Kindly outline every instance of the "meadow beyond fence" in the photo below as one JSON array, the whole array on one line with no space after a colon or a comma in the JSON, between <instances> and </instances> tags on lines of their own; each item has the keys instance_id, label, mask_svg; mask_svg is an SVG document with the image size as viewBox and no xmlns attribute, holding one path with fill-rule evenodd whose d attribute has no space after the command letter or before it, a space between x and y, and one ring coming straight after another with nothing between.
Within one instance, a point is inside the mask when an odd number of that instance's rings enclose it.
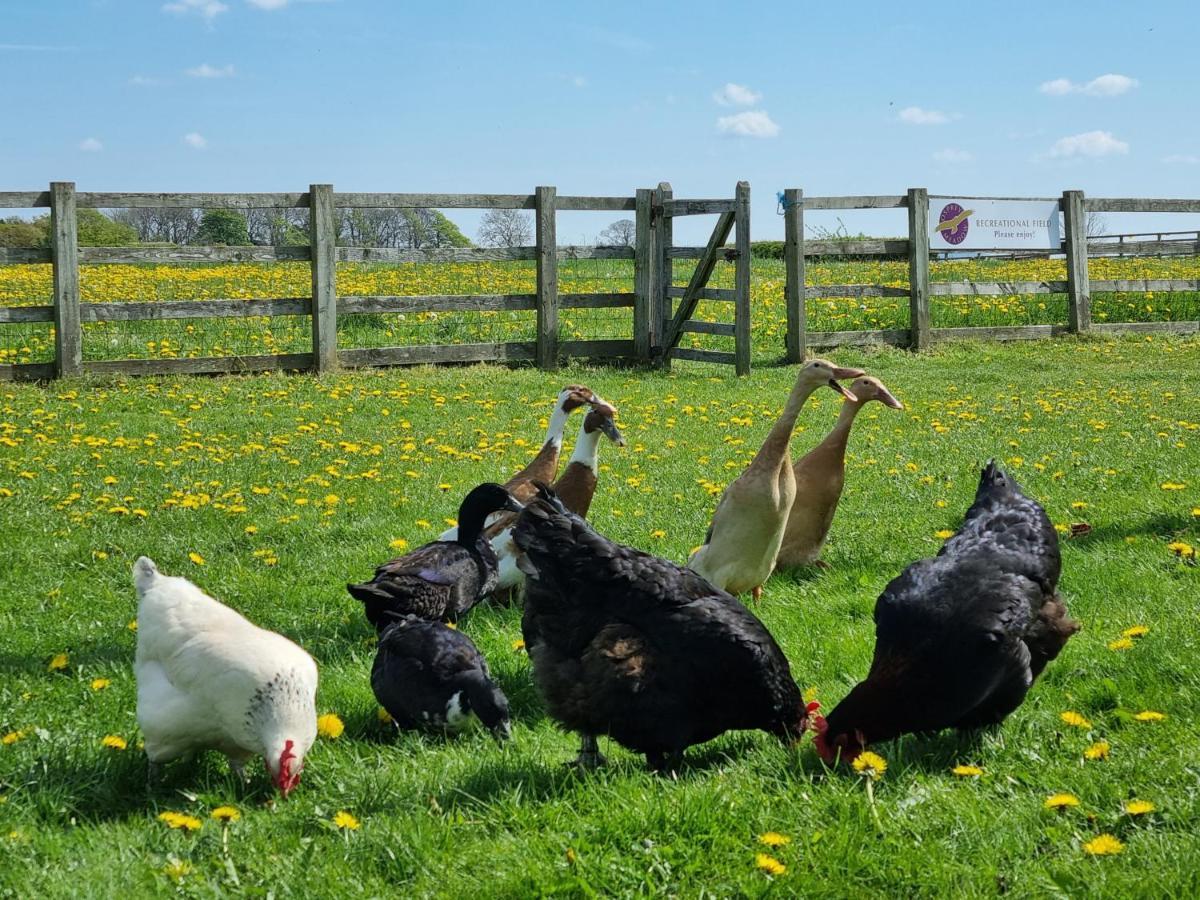
<instances>
[{"instance_id":1,"label":"meadow beyond fence","mask_svg":"<svg viewBox=\"0 0 1200 900\"><path fill-rule=\"evenodd\" d=\"M800 190L785 191L783 259L759 258L749 230L750 189L742 182L728 199L676 199L666 182L619 197L560 196L552 186L525 195L336 193L326 184L295 194L188 194L76 192L72 183L53 183L49 191L0 193L0 209L50 209L49 246L0 247L0 380L37 380L81 373L118 374L199 373L489 361L536 364L548 370L572 358L666 367L675 359L734 365L740 375L755 361L800 360L808 350L875 342L920 349L936 341L958 339L1011 340L1119 330L1193 332L1200 326L1200 242L1188 239L1122 241L1116 257L1110 240L1086 236L1086 216L1105 212L1200 213L1200 200L1095 199L1070 190L1055 202L1066 220L1062 247L1027 258L932 258L924 225L930 197L923 188L886 196L804 197ZM240 246L150 243L127 246L80 246L80 210L225 210L302 218L283 243ZM533 244L482 247L438 244L409 247L350 246L362 237L345 231L345 213L384 209L405 211L501 209L532 218ZM907 238L805 238L806 210L907 209ZM632 242L627 245L560 245L556 213L590 211L632 216ZM716 217L705 246L675 246L672 226L681 215Z\"/></svg>"}]
</instances>

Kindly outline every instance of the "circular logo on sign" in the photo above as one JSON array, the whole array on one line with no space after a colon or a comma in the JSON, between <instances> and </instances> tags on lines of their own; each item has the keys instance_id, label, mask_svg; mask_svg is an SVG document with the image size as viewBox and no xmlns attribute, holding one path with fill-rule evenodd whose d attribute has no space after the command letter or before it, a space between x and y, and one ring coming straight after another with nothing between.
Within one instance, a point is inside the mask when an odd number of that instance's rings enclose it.
<instances>
[{"instance_id":1,"label":"circular logo on sign","mask_svg":"<svg viewBox=\"0 0 1200 900\"><path fill-rule=\"evenodd\" d=\"M969 227L968 215L961 206L955 203L949 203L942 210L939 217L938 231L946 242L953 245L961 244L966 238Z\"/></svg>"}]
</instances>

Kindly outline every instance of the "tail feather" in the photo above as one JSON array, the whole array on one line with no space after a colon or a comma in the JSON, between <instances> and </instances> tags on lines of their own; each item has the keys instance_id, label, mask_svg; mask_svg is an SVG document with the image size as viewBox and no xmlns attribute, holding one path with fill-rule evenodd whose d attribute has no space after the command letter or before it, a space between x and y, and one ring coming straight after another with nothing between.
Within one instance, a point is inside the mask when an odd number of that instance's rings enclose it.
<instances>
[{"instance_id":1,"label":"tail feather","mask_svg":"<svg viewBox=\"0 0 1200 900\"><path fill-rule=\"evenodd\" d=\"M358 584L347 584L347 590L353 597L363 603L365 614L368 620L376 629L379 634L399 616L404 615L406 611L398 610L395 603L395 598L372 582L367 582Z\"/></svg>"}]
</instances>

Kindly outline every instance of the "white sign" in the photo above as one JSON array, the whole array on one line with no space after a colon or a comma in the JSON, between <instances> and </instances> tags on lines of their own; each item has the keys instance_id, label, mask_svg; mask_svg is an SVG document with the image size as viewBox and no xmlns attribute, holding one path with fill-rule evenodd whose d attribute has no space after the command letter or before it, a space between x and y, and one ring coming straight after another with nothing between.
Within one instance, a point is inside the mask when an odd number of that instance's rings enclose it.
<instances>
[{"instance_id":1,"label":"white sign","mask_svg":"<svg viewBox=\"0 0 1200 900\"><path fill-rule=\"evenodd\" d=\"M930 197L928 222L930 249L940 251L993 249L1061 249L1058 200L1006 200Z\"/></svg>"}]
</instances>

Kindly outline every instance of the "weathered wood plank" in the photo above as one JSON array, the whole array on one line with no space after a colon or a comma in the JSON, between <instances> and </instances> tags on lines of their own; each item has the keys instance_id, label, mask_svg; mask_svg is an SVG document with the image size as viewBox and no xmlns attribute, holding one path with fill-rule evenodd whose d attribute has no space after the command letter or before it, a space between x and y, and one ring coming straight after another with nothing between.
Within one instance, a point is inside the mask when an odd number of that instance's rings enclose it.
<instances>
[{"instance_id":1,"label":"weathered wood plank","mask_svg":"<svg viewBox=\"0 0 1200 900\"><path fill-rule=\"evenodd\" d=\"M83 368L86 374L109 375L213 374L282 370L293 371L303 371L312 367L312 355L308 353L293 354L165 359L160 358L95 361L86 363Z\"/></svg>"},{"instance_id":2,"label":"weathered wood plank","mask_svg":"<svg viewBox=\"0 0 1200 900\"><path fill-rule=\"evenodd\" d=\"M536 259L536 247L480 247L458 248L375 248L342 246L337 248L337 260L343 262L388 262L395 263L458 262L465 263Z\"/></svg>"},{"instance_id":3,"label":"weathered wood plank","mask_svg":"<svg viewBox=\"0 0 1200 900\"><path fill-rule=\"evenodd\" d=\"M807 287L805 293L807 299L834 298L840 297L851 298L882 297L910 297L910 290L906 287L898 287L879 285L847 284L837 285L819 285Z\"/></svg>"},{"instance_id":4,"label":"weathered wood plank","mask_svg":"<svg viewBox=\"0 0 1200 900\"><path fill-rule=\"evenodd\" d=\"M786 312L785 357L789 363L799 363L804 360L806 352L806 271L804 250L803 193L800 189L785 189L783 202L785 231L784 247L785 265L784 295Z\"/></svg>"},{"instance_id":5,"label":"weathered wood plank","mask_svg":"<svg viewBox=\"0 0 1200 900\"><path fill-rule=\"evenodd\" d=\"M80 299L76 193L74 182L52 182L50 186L51 202L51 245L53 268L53 297L57 378L80 375L82 363L82 336L79 306Z\"/></svg>"},{"instance_id":6,"label":"weathered wood plank","mask_svg":"<svg viewBox=\"0 0 1200 900\"><path fill-rule=\"evenodd\" d=\"M900 347L910 346L911 342L909 329L884 329L882 330L814 332L808 333L808 344L810 349L825 349L843 346L857 346L877 344L883 344Z\"/></svg>"},{"instance_id":7,"label":"weathered wood plank","mask_svg":"<svg viewBox=\"0 0 1200 900\"><path fill-rule=\"evenodd\" d=\"M736 289L712 288L702 288L695 294L700 300L727 301L736 301L737 297ZM686 296L687 287L671 286L667 291L667 297L677 298Z\"/></svg>"},{"instance_id":8,"label":"weathered wood plank","mask_svg":"<svg viewBox=\"0 0 1200 900\"><path fill-rule=\"evenodd\" d=\"M1103 279L1090 281L1091 293L1102 292L1191 292L1200 291L1200 279Z\"/></svg>"},{"instance_id":9,"label":"weathered wood plank","mask_svg":"<svg viewBox=\"0 0 1200 900\"><path fill-rule=\"evenodd\" d=\"M750 227L750 186L748 182L738 181L735 191L735 247L738 253L735 268L735 364L737 376L749 375L751 368L751 269L752 261Z\"/></svg>"},{"instance_id":10,"label":"weathered wood plank","mask_svg":"<svg viewBox=\"0 0 1200 900\"><path fill-rule=\"evenodd\" d=\"M933 339L938 341L953 340L1010 341L1043 339L1069 333L1068 327L1059 325L1026 325L1020 326L964 327L937 328L932 330Z\"/></svg>"},{"instance_id":11,"label":"weathered wood plank","mask_svg":"<svg viewBox=\"0 0 1200 900\"><path fill-rule=\"evenodd\" d=\"M51 200L49 191L33 191L29 192L11 191L0 192L0 208L28 209L49 207Z\"/></svg>"},{"instance_id":12,"label":"weathered wood plank","mask_svg":"<svg viewBox=\"0 0 1200 900\"><path fill-rule=\"evenodd\" d=\"M257 300L218 299L199 301L152 301L80 303L80 319L84 322L131 321L206 318L234 318L264 316L268 317L310 315L311 302L307 297Z\"/></svg>"},{"instance_id":13,"label":"weathered wood plank","mask_svg":"<svg viewBox=\"0 0 1200 900\"><path fill-rule=\"evenodd\" d=\"M674 347L669 350L669 354L672 359L687 360L700 362L715 363L727 365L736 365L736 354L731 352L706 350L694 348Z\"/></svg>"},{"instance_id":14,"label":"weathered wood plank","mask_svg":"<svg viewBox=\"0 0 1200 900\"><path fill-rule=\"evenodd\" d=\"M0 382L21 382L48 381L55 377L55 363L34 363L32 364L0 364Z\"/></svg>"},{"instance_id":15,"label":"weathered wood plank","mask_svg":"<svg viewBox=\"0 0 1200 900\"><path fill-rule=\"evenodd\" d=\"M910 188L907 195L909 242L910 337L912 349L919 351L927 349L930 344L930 306L928 209L928 194L925 188Z\"/></svg>"},{"instance_id":16,"label":"weathered wood plank","mask_svg":"<svg viewBox=\"0 0 1200 900\"><path fill-rule=\"evenodd\" d=\"M1083 192L1076 190L1064 191L1061 203L1064 214L1065 241L1064 246L1066 257L1068 289L1068 323L1071 332L1082 333L1088 331L1091 325L1091 318L1086 221Z\"/></svg>"},{"instance_id":17,"label":"weathered wood plank","mask_svg":"<svg viewBox=\"0 0 1200 900\"><path fill-rule=\"evenodd\" d=\"M39 305L35 306L15 307L0 307L0 324L51 322L55 321L54 309L53 305Z\"/></svg>"},{"instance_id":18,"label":"weathered wood plank","mask_svg":"<svg viewBox=\"0 0 1200 900\"><path fill-rule=\"evenodd\" d=\"M858 195L854 196L815 196L803 198L803 208L811 210L868 209L893 208L901 208L907 205L908 198L904 195Z\"/></svg>"},{"instance_id":19,"label":"weathered wood plank","mask_svg":"<svg viewBox=\"0 0 1200 900\"><path fill-rule=\"evenodd\" d=\"M593 246L577 245L562 245L557 248L556 257L560 260L606 259L635 259L635 251L634 247L597 245Z\"/></svg>"},{"instance_id":20,"label":"weathered wood plank","mask_svg":"<svg viewBox=\"0 0 1200 900\"><path fill-rule=\"evenodd\" d=\"M699 259L705 254L707 247L685 246L672 246L667 249L667 257L672 260L677 259Z\"/></svg>"},{"instance_id":21,"label":"weathered wood plank","mask_svg":"<svg viewBox=\"0 0 1200 900\"><path fill-rule=\"evenodd\" d=\"M336 369L338 364L337 329L336 249L337 226L332 184L311 184L310 189L311 206L310 217L312 352L314 367L318 374Z\"/></svg>"},{"instance_id":22,"label":"weathered wood plank","mask_svg":"<svg viewBox=\"0 0 1200 900\"><path fill-rule=\"evenodd\" d=\"M489 343L350 349L339 350L339 362L341 366L349 368L378 366L484 362L489 361L534 361L536 353L536 345L531 342L511 342L507 343Z\"/></svg>"},{"instance_id":23,"label":"weathered wood plank","mask_svg":"<svg viewBox=\"0 0 1200 900\"><path fill-rule=\"evenodd\" d=\"M656 254L652 218L653 191L639 188L636 192L635 203L635 232L634 283L635 304L633 310L633 339L637 358L644 362L650 361L651 343L651 305L655 289L654 284L656 268L653 264Z\"/></svg>"},{"instance_id":24,"label":"weathered wood plank","mask_svg":"<svg viewBox=\"0 0 1200 900\"><path fill-rule=\"evenodd\" d=\"M334 196L334 205L339 208L418 208L441 209L535 209L534 195L518 194L460 194L414 193L338 192Z\"/></svg>"},{"instance_id":25,"label":"weathered wood plank","mask_svg":"<svg viewBox=\"0 0 1200 900\"><path fill-rule=\"evenodd\" d=\"M304 246L257 246L239 247L217 246L133 247L83 247L78 250L81 262L92 264L134 264L146 262L172 263L193 262L248 262L309 261L310 249Z\"/></svg>"},{"instance_id":26,"label":"weathered wood plank","mask_svg":"<svg viewBox=\"0 0 1200 900\"><path fill-rule=\"evenodd\" d=\"M735 224L735 213L722 213L694 270L682 300L667 328L663 338L663 346L668 349L674 347L678 340L682 323L691 317L698 301L698 293L706 284L715 266L723 246Z\"/></svg>"},{"instance_id":27,"label":"weathered wood plank","mask_svg":"<svg viewBox=\"0 0 1200 900\"><path fill-rule=\"evenodd\" d=\"M804 242L804 253L806 257L819 256L886 256L903 257L909 253L909 241L905 239L846 239L844 240L817 240Z\"/></svg>"},{"instance_id":28,"label":"weathered wood plank","mask_svg":"<svg viewBox=\"0 0 1200 900\"><path fill-rule=\"evenodd\" d=\"M1200 240L1180 240L1149 241L1129 241L1122 243L1115 243L1108 241L1088 240L1088 251L1091 256L1111 256L1115 255L1132 256L1161 255L1191 255L1200 253Z\"/></svg>"},{"instance_id":29,"label":"weathered wood plank","mask_svg":"<svg viewBox=\"0 0 1200 900\"><path fill-rule=\"evenodd\" d=\"M559 309L568 308L632 308L635 303L635 294L626 292L618 292L602 293L575 293L559 295Z\"/></svg>"},{"instance_id":30,"label":"weathered wood plank","mask_svg":"<svg viewBox=\"0 0 1200 900\"><path fill-rule=\"evenodd\" d=\"M658 222L659 236L657 244L657 261L656 294L651 305L653 325L651 355L656 368L670 369L670 358L663 353L664 336L673 311L668 291L673 282L673 261L669 254L673 241L673 221L671 217L662 216ZM659 182L654 198L654 205L660 209L668 202L673 200L673 190L669 182Z\"/></svg>"},{"instance_id":31,"label":"weathered wood plank","mask_svg":"<svg viewBox=\"0 0 1200 900\"><path fill-rule=\"evenodd\" d=\"M955 296L964 295L987 296L1005 296L1023 294L1038 294L1067 293L1068 283L1064 281L1015 281L1013 282L934 282L930 284L929 291L932 296Z\"/></svg>"},{"instance_id":32,"label":"weathered wood plank","mask_svg":"<svg viewBox=\"0 0 1200 900\"><path fill-rule=\"evenodd\" d=\"M1169 322L1113 323L1093 324L1092 330L1103 333L1165 333L1188 334L1200 332L1200 321L1174 321Z\"/></svg>"},{"instance_id":33,"label":"weathered wood plank","mask_svg":"<svg viewBox=\"0 0 1200 900\"><path fill-rule=\"evenodd\" d=\"M673 199L663 204L663 215L667 217L712 214L717 214L736 211L736 199Z\"/></svg>"},{"instance_id":34,"label":"weathered wood plank","mask_svg":"<svg viewBox=\"0 0 1200 900\"><path fill-rule=\"evenodd\" d=\"M633 340L611 339L613 340L580 340L562 341L559 345L560 357L567 358L603 359L612 358L637 358Z\"/></svg>"},{"instance_id":35,"label":"weathered wood plank","mask_svg":"<svg viewBox=\"0 0 1200 900\"><path fill-rule=\"evenodd\" d=\"M535 221L537 305L537 365L544 370L555 370L558 366L558 285L556 239L556 189L552 186L538 186L535 190Z\"/></svg>"},{"instance_id":36,"label":"weathered wood plank","mask_svg":"<svg viewBox=\"0 0 1200 900\"><path fill-rule=\"evenodd\" d=\"M634 197L578 196L563 195L556 198L556 209L560 211L633 211L636 207L636 201Z\"/></svg>"},{"instance_id":37,"label":"weathered wood plank","mask_svg":"<svg viewBox=\"0 0 1200 900\"><path fill-rule=\"evenodd\" d=\"M474 311L516 311L536 309L536 294L497 294L493 295L435 295L389 296L379 295L357 296L342 296L338 298L339 315L399 313L415 313L435 311L469 312Z\"/></svg>"},{"instance_id":38,"label":"weathered wood plank","mask_svg":"<svg viewBox=\"0 0 1200 900\"><path fill-rule=\"evenodd\" d=\"M1192 213L1200 212L1200 199L1163 199L1141 198L1086 198L1083 203L1083 209L1087 212L1162 212Z\"/></svg>"},{"instance_id":39,"label":"weathered wood plank","mask_svg":"<svg viewBox=\"0 0 1200 900\"><path fill-rule=\"evenodd\" d=\"M696 320L687 320L682 327L682 331L690 333L698 333L727 336L735 336L736 332L736 326L730 323L715 323Z\"/></svg>"},{"instance_id":40,"label":"weathered wood plank","mask_svg":"<svg viewBox=\"0 0 1200 900\"><path fill-rule=\"evenodd\" d=\"M237 209L252 208L304 208L309 206L309 195L305 193L183 193L161 192L79 192L78 206L93 208L233 208Z\"/></svg>"},{"instance_id":41,"label":"weathered wood plank","mask_svg":"<svg viewBox=\"0 0 1200 900\"><path fill-rule=\"evenodd\" d=\"M13 264L48 263L52 261L52 254L50 248L22 248L0 247L0 265Z\"/></svg>"}]
</instances>

